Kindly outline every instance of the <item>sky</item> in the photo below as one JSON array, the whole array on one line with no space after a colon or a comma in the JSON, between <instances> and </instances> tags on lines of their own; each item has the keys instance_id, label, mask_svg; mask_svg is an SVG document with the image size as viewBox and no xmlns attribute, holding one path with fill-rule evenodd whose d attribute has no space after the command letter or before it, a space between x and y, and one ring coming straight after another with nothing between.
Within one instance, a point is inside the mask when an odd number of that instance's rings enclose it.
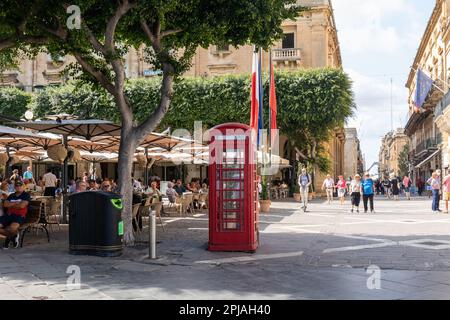
<instances>
[{"instance_id":1,"label":"sky","mask_svg":"<svg viewBox=\"0 0 450 320\"><path fill-rule=\"evenodd\" d=\"M349 120L347 126L357 128L367 168L377 161L382 137L391 130L391 77L392 81L393 129L404 127L408 119L408 91L405 86L409 72L435 4L435 0L332 0L333 4L344 69L350 76L353 82L353 88L357 110L354 118ZM376 173L376 167L370 171Z\"/></svg>"}]
</instances>

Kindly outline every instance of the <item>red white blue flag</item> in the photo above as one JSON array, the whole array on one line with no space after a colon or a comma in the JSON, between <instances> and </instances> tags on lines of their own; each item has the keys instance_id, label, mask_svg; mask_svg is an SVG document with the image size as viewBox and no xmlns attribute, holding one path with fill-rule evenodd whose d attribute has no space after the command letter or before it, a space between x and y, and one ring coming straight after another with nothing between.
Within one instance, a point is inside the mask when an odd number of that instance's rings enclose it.
<instances>
[{"instance_id":1,"label":"red white blue flag","mask_svg":"<svg viewBox=\"0 0 450 320\"><path fill-rule=\"evenodd\" d=\"M251 107L250 126L254 134L257 139L256 144L259 149L262 140L261 133L263 126L263 92L262 87L261 66L260 53L255 50L253 54L252 72L251 93Z\"/></svg>"}]
</instances>

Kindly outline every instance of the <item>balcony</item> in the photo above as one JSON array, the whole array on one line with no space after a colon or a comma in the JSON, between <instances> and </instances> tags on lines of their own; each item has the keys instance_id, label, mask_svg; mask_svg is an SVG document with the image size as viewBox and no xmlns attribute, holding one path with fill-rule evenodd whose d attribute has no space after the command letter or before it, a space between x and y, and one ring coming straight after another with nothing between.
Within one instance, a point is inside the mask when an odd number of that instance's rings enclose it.
<instances>
[{"instance_id":1,"label":"balcony","mask_svg":"<svg viewBox=\"0 0 450 320\"><path fill-rule=\"evenodd\" d=\"M442 141L442 137L437 137L435 138L430 138L419 143L414 150L410 152L409 157L410 155L410 160L412 160L413 164L417 164L418 163L438 150L439 150L439 145Z\"/></svg>"},{"instance_id":2,"label":"balcony","mask_svg":"<svg viewBox=\"0 0 450 320\"><path fill-rule=\"evenodd\" d=\"M435 109L435 118L439 118L438 117L443 115L445 111L450 105L450 91L448 91L437 105Z\"/></svg>"},{"instance_id":3,"label":"balcony","mask_svg":"<svg viewBox=\"0 0 450 320\"><path fill-rule=\"evenodd\" d=\"M433 85L422 107L423 109L428 110L434 112L443 98L444 97L444 93L445 87L441 80L440 82L438 79L438 81L434 81Z\"/></svg>"},{"instance_id":4,"label":"balcony","mask_svg":"<svg viewBox=\"0 0 450 320\"><path fill-rule=\"evenodd\" d=\"M273 61L276 62L281 62L287 64L290 62L294 62L298 63L301 59L301 49L297 48L290 48L286 49L274 49L272 50L273 56Z\"/></svg>"}]
</instances>

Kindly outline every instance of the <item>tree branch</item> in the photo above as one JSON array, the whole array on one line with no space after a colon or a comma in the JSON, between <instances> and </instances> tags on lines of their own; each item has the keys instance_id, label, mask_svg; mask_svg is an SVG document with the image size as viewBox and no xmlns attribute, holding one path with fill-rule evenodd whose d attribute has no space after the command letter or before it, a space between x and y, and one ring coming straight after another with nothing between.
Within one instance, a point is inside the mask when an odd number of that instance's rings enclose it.
<instances>
[{"instance_id":1,"label":"tree branch","mask_svg":"<svg viewBox=\"0 0 450 320\"><path fill-rule=\"evenodd\" d=\"M174 70L173 66L168 63L163 63L163 77L161 89L161 99L159 104L157 108L152 115L136 128L136 136L139 143L142 141L149 132L153 131L163 118L167 112L169 108L173 93L173 82L174 78L173 74Z\"/></svg>"},{"instance_id":2,"label":"tree branch","mask_svg":"<svg viewBox=\"0 0 450 320\"><path fill-rule=\"evenodd\" d=\"M182 29L178 29L174 30L166 30L161 32L161 38L171 35L179 33L183 31Z\"/></svg>"},{"instance_id":3,"label":"tree branch","mask_svg":"<svg viewBox=\"0 0 450 320\"><path fill-rule=\"evenodd\" d=\"M141 26L145 34L150 41L153 47L157 40L156 36L153 33L150 29L146 21L142 18L140 21Z\"/></svg>"},{"instance_id":4,"label":"tree branch","mask_svg":"<svg viewBox=\"0 0 450 320\"><path fill-rule=\"evenodd\" d=\"M109 20L106 28L105 39L105 46L104 44L105 49L113 54L115 53L115 32L118 24L120 20L130 9L136 5L135 1L130 3L128 0L122 0L124 1L120 4L115 13Z\"/></svg>"},{"instance_id":5,"label":"tree branch","mask_svg":"<svg viewBox=\"0 0 450 320\"><path fill-rule=\"evenodd\" d=\"M89 41L91 43L95 50L96 50L106 55L106 50L105 50L103 45L100 42L95 36L88 26L84 23L83 22L83 27L88 35Z\"/></svg>"},{"instance_id":6,"label":"tree branch","mask_svg":"<svg viewBox=\"0 0 450 320\"><path fill-rule=\"evenodd\" d=\"M95 68L89 63L78 53L73 54L77 61L82 67L85 71L95 78L107 91L115 97L116 97L116 93L115 88L113 85L101 71L95 70Z\"/></svg>"}]
</instances>

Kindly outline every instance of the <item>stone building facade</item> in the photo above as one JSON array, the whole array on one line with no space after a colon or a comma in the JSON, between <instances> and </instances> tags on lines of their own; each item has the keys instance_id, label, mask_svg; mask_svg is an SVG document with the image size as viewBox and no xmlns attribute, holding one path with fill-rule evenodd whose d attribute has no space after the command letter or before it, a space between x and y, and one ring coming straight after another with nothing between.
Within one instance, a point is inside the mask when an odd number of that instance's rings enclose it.
<instances>
[{"instance_id":1,"label":"stone building facade","mask_svg":"<svg viewBox=\"0 0 450 320\"><path fill-rule=\"evenodd\" d=\"M404 129L400 128L393 132L392 131L388 133L383 137L381 146L379 154L379 177L382 179L389 178L391 174L400 175L400 171L399 162L400 153L403 151L405 146L409 144L409 140L408 136L404 133Z\"/></svg>"},{"instance_id":2,"label":"stone building facade","mask_svg":"<svg viewBox=\"0 0 450 320\"><path fill-rule=\"evenodd\" d=\"M436 4L429 20L414 61L406 86L409 90L409 119L404 131L409 137L411 150L409 157L412 175L415 180L419 177L423 180L430 176L435 169L448 169L449 163L448 137L450 128L447 124L449 117L448 103L450 99L445 95L449 92L450 66L450 48L449 44L450 34L450 0L436 0ZM420 112L415 109L415 101L418 68L433 80L433 86Z\"/></svg>"},{"instance_id":3,"label":"stone building facade","mask_svg":"<svg viewBox=\"0 0 450 320\"><path fill-rule=\"evenodd\" d=\"M346 179L353 177L356 173L361 175L364 173L365 167L362 151L360 146L360 142L356 128L345 128L344 156L344 167L343 174Z\"/></svg>"}]
</instances>

